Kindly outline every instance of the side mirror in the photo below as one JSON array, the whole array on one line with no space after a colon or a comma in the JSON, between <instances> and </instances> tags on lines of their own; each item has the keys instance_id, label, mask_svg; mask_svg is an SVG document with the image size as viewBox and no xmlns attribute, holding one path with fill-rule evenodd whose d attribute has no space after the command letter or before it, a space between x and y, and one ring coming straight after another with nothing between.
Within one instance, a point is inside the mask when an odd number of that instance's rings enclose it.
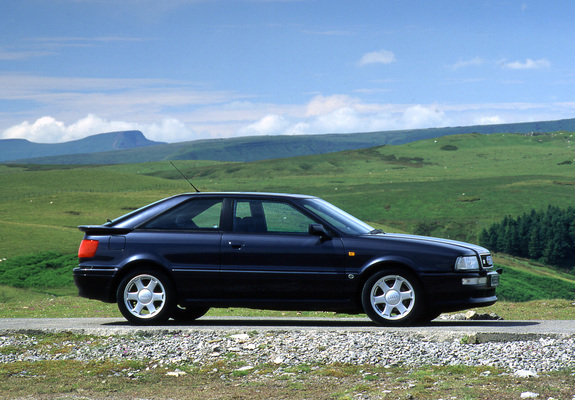
<instances>
[{"instance_id":1,"label":"side mirror","mask_svg":"<svg viewBox=\"0 0 575 400\"><path fill-rule=\"evenodd\" d=\"M331 240L331 236L327 231L323 225L319 224L310 224L309 226L308 233L311 235L319 236L322 241L324 241Z\"/></svg>"}]
</instances>

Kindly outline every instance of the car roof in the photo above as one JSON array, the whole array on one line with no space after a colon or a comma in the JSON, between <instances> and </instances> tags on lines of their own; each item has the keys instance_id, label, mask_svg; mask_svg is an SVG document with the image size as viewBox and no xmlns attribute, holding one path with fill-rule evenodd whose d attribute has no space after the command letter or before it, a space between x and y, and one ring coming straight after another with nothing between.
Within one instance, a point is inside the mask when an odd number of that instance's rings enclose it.
<instances>
[{"instance_id":1,"label":"car roof","mask_svg":"<svg viewBox=\"0 0 575 400\"><path fill-rule=\"evenodd\" d=\"M186 196L195 197L208 196L241 197L247 197L278 198L303 199L308 198L316 198L315 196L299 194L278 193L264 192L192 192L188 193L183 193L175 196Z\"/></svg>"}]
</instances>

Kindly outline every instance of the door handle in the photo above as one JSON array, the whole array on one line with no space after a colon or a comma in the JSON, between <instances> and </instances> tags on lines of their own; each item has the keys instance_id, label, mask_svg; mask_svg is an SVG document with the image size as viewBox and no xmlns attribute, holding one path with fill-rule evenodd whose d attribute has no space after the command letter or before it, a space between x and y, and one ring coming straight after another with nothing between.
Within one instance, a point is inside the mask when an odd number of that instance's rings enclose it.
<instances>
[{"instance_id":1,"label":"door handle","mask_svg":"<svg viewBox=\"0 0 575 400\"><path fill-rule=\"evenodd\" d=\"M244 243L240 242L235 242L229 241L228 244L233 248L231 249L241 250L242 247L244 247Z\"/></svg>"}]
</instances>

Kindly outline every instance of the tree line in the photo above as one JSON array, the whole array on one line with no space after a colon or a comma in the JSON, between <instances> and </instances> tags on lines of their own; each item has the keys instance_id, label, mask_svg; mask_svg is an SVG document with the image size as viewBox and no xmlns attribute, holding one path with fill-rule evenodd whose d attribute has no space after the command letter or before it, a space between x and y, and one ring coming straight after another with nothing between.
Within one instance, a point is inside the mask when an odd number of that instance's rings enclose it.
<instances>
[{"instance_id":1,"label":"tree line","mask_svg":"<svg viewBox=\"0 0 575 400\"><path fill-rule=\"evenodd\" d=\"M479 239L480 244L493 251L530 259L549 265L575 272L575 208L571 207L564 209L549 205L546 210L533 210L516 218L507 215L502 222L493 225L488 229L483 230Z\"/></svg>"}]
</instances>

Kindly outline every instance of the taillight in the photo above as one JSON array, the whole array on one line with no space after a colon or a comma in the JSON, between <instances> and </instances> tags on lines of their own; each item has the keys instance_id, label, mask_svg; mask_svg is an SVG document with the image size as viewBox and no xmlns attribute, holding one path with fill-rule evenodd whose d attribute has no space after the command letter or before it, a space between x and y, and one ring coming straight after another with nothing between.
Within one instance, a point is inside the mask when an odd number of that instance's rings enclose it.
<instances>
[{"instance_id":1,"label":"taillight","mask_svg":"<svg viewBox=\"0 0 575 400\"><path fill-rule=\"evenodd\" d=\"M93 258L97 250L99 243L99 241L95 240L90 240L84 239L81 243L78 252L78 257L81 258Z\"/></svg>"}]
</instances>

